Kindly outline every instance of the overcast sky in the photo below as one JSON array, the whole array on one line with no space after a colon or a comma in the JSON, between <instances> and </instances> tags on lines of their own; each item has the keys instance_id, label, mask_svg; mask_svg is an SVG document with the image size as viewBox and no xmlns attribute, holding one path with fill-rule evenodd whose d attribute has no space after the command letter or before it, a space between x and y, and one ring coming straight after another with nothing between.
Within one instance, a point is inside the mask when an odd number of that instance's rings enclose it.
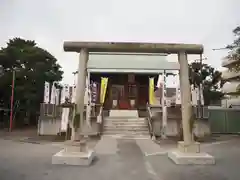
<instances>
[{"instance_id":1,"label":"overcast sky","mask_svg":"<svg viewBox=\"0 0 240 180\"><path fill-rule=\"evenodd\" d=\"M240 24L240 0L84 0L4 0L0 0L0 46L4 46L8 39L16 36L34 40L43 48L47 49L51 53L58 59L64 70L64 82L72 83L72 72L76 70L78 63L78 57L76 53L69 53L63 52L62 44L64 40L68 40L115 41L130 41L184 43L200 43L204 44L205 50L204 56L208 58L207 62L215 67L219 68L221 64L221 59L226 53L226 51L212 51L212 48L221 48L233 41L232 29ZM175 59L174 55L169 59Z\"/></svg>"}]
</instances>

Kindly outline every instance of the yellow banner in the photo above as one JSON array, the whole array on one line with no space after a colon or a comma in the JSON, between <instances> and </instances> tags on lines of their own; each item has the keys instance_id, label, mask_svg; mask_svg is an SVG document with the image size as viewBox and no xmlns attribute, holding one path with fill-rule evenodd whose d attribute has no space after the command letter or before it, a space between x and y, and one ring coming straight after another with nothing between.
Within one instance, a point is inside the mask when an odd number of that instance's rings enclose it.
<instances>
[{"instance_id":1,"label":"yellow banner","mask_svg":"<svg viewBox=\"0 0 240 180\"><path fill-rule=\"evenodd\" d=\"M154 89L154 78L149 78L149 104L152 105L153 105L155 100Z\"/></svg>"},{"instance_id":2,"label":"yellow banner","mask_svg":"<svg viewBox=\"0 0 240 180\"><path fill-rule=\"evenodd\" d=\"M104 104L105 100L106 93L108 81L108 78L103 78L102 76L101 80L101 84L100 97L100 103L103 104Z\"/></svg>"}]
</instances>

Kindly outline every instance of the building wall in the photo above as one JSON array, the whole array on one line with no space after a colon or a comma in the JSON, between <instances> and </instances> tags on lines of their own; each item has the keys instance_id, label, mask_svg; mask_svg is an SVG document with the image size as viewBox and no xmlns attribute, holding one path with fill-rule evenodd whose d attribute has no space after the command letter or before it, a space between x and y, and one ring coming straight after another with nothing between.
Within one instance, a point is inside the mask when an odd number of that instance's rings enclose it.
<instances>
[{"instance_id":1,"label":"building wall","mask_svg":"<svg viewBox=\"0 0 240 180\"><path fill-rule=\"evenodd\" d=\"M222 72L222 79L226 81L222 88L222 92L226 94L225 97L226 98L222 100L222 106L227 108L232 105L240 106L240 98L239 93L240 83L239 79L240 75L240 72L236 72L234 69L235 66L238 61L239 60L234 59L224 58L222 61L222 66L228 69Z\"/></svg>"}]
</instances>

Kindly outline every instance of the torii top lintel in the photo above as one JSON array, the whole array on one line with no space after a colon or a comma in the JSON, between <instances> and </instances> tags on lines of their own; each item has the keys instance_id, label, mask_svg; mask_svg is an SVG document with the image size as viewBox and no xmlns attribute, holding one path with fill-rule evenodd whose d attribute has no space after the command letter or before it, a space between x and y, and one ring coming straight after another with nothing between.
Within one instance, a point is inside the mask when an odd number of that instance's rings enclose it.
<instances>
[{"instance_id":1,"label":"torii top lintel","mask_svg":"<svg viewBox=\"0 0 240 180\"><path fill-rule=\"evenodd\" d=\"M65 41L63 46L64 50L64 51L71 52L80 52L80 49L87 48L89 52L116 52L137 53L165 53L174 54L178 53L182 51L186 52L188 54L202 54L203 52L203 45L199 44L186 44L164 43L150 43L128 42L91 42L79 41L81 42L73 41Z\"/></svg>"}]
</instances>

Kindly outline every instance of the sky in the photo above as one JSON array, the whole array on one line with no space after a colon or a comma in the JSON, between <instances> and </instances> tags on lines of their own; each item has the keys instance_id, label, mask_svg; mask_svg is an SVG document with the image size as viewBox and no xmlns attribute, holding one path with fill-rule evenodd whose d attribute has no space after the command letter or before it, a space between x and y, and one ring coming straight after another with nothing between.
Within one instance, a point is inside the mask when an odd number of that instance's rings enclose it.
<instances>
[{"instance_id":1,"label":"sky","mask_svg":"<svg viewBox=\"0 0 240 180\"><path fill-rule=\"evenodd\" d=\"M200 43L204 45L204 56L208 59L204 62L211 64L214 68L221 68L221 61L228 51L213 51L212 48L221 48L232 42L234 38L232 32L233 29L240 24L240 0L131 0L50 0L0 0L0 47L4 46L9 39L15 37L20 37L36 41L39 46L47 50L57 58L64 71L64 77L63 82L68 83L73 83L73 77L72 72L76 70L78 65L78 57L77 53L63 52L63 43L65 40L80 41L118 41L182 43ZM178 59L175 55L170 55L169 60L173 61ZM190 56L190 61L200 56Z\"/></svg>"}]
</instances>

